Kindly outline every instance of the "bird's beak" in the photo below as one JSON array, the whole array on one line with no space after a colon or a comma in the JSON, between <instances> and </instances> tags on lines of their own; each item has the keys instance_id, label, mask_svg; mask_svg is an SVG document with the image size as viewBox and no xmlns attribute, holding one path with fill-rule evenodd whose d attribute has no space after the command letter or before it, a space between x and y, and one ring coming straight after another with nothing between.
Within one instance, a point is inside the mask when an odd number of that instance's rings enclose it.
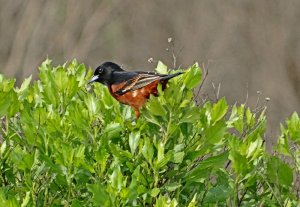
<instances>
[{"instance_id":1,"label":"bird's beak","mask_svg":"<svg viewBox=\"0 0 300 207\"><path fill-rule=\"evenodd\" d=\"M99 77L98 75L94 75L89 81L88 84L89 84L97 80Z\"/></svg>"}]
</instances>

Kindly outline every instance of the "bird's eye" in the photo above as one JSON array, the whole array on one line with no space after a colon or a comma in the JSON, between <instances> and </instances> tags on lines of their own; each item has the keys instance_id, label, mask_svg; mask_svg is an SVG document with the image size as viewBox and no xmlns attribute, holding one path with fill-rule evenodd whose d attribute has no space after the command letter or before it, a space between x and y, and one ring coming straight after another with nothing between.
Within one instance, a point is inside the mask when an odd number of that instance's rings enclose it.
<instances>
[{"instance_id":1,"label":"bird's eye","mask_svg":"<svg viewBox=\"0 0 300 207\"><path fill-rule=\"evenodd\" d=\"M103 68L99 67L101 68L98 68L98 74L101 74L103 72Z\"/></svg>"}]
</instances>

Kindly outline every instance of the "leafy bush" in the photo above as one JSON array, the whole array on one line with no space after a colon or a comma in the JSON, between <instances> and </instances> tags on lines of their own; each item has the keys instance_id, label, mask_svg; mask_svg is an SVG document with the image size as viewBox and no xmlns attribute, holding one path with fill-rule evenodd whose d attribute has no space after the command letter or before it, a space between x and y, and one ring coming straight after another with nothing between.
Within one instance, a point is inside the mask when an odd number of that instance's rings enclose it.
<instances>
[{"instance_id":1,"label":"leafy bush","mask_svg":"<svg viewBox=\"0 0 300 207\"><path fill-rule=\"evenodd\" d=\"M300 119L296 113L287 121L287 125L282 127L282 134L279 138L274 155L267 153L264 143L264 138L266 119L264 110L254 113L244 105L229 106L224 97L216 103L207 102L198 107L193 100L193 90L201 82L201 69L196 64L187 69L184 75L172 79L164 93L159 86L160 97L152 97L143 109L141 118L136 121L131 108L120 104L113 99L106 88L100 84L94 84L94 93L90 92L91 87L86 85L93 72L75 61L61 66L53 67L47 59L39 68L39 80L32 82L30 77L24 81L20 88L14 86L14 81L0 76L0 115L1 119L0 176L0 206L155 206L159 207L170 206L298 206L299 190L297 177L300 169ZM163 73L168 72L167 67L160 62L156 71Z\"/></svg>"}]
</instances>

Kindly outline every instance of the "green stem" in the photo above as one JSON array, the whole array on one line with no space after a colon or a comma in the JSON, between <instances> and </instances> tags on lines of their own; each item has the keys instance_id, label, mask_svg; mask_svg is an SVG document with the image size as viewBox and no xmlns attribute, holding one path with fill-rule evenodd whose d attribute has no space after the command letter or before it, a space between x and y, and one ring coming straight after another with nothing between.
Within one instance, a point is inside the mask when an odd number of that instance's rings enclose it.
<instances>
[{"instance_id":1,"label":"green stem","mask_svg":"<svg viewBox=\"0 0 300 207\"><path fill-rule=\"evenodd\" d=\"M9 130L9 121L7 115L5 118L6 129L6 133L5 131L7 137Z\"/></svg>"},{"instance_id":2,"label":"green stem","mask_svg":"<svg viewBox=\"0 0 300 207\"><path fill-rule=\"evenodd\" d=\"M172 125L172 120L171 116L172 118L171 113L170 111L169 121L167 127L167 131L166 129L165 135L163 141L164 139L164 146L167 142L169 137L170 129Z\"/></svg>"},{"instance_id":3,"label":"green stem","mask_svg":"<svg viewBox=\"0 0 300 207\"><path fill-rule=\"evenodd\" d=\"M282 207L283 206L280 198L278 198L278 196L272 187L267 180L266 183L270 189L276 200L278 204Z\"/></svg>"},{"instance_id":4,"label":"green stem","mask_svg":"<svg viewBox=\"0 0 300 207\"><path fill-rule=\"evenodd\" d=\"M44 195L44 202L43 206L45 207L49 206L47 205L48 193L48 187L46 187Z\"/></svg>"},{"instance_id":5,"label":"green stem","mask_svg":"<svg viewBox=\"0 0 300 207\"><path fill-rule=\"evenodd\" d=\"M234 189L234 195L233 202L233 206L237 206L239 202L238 193L239 193L238 189L239 185L239 176L237 176L234 186L235 186Z\"/></svg>"},{"instance_id":6,"label":"green stem","mask_svg":"<svg viewBox=\"0 0 300 207\"><path fill-rule=\"evenodd\" d=\"M32 201L34 207L35 206L36 206L37 203L36 202L35 188L35 183L33 183L32 186L31 191L32 199L33 203Z\"/></svg>"}]
</instances>

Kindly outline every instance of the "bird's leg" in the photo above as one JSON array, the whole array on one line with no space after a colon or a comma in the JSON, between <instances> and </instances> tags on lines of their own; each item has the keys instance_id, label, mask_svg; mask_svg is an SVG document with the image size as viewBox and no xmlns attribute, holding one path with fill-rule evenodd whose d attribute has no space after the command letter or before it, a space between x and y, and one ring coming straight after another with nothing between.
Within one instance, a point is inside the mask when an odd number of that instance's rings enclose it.
<instances>
[{"instance_id":1,"label":"bird's leg","mask_svg":"<svg viewBox=\"0 0 300 207\"><path fill-rule=\"evenodd\" d=\"M140 116L140 112L138 108L134 107L135 115L136 115L136 119L138 119Z\"/></svg>"},{"instance_id":2,"label":"bird's leg","mask_svg":"<svg viewBox=\"0 0 300 207\"><path fill-rule=\"evenodd\" d=\"M136 125L138 119L140 115L140 112L138 108L132 106L133 110L134 109L136 117L133 117L129 119L125 120L127 122L131 124L129 125Z\"/></svg>"}]
</instances>

